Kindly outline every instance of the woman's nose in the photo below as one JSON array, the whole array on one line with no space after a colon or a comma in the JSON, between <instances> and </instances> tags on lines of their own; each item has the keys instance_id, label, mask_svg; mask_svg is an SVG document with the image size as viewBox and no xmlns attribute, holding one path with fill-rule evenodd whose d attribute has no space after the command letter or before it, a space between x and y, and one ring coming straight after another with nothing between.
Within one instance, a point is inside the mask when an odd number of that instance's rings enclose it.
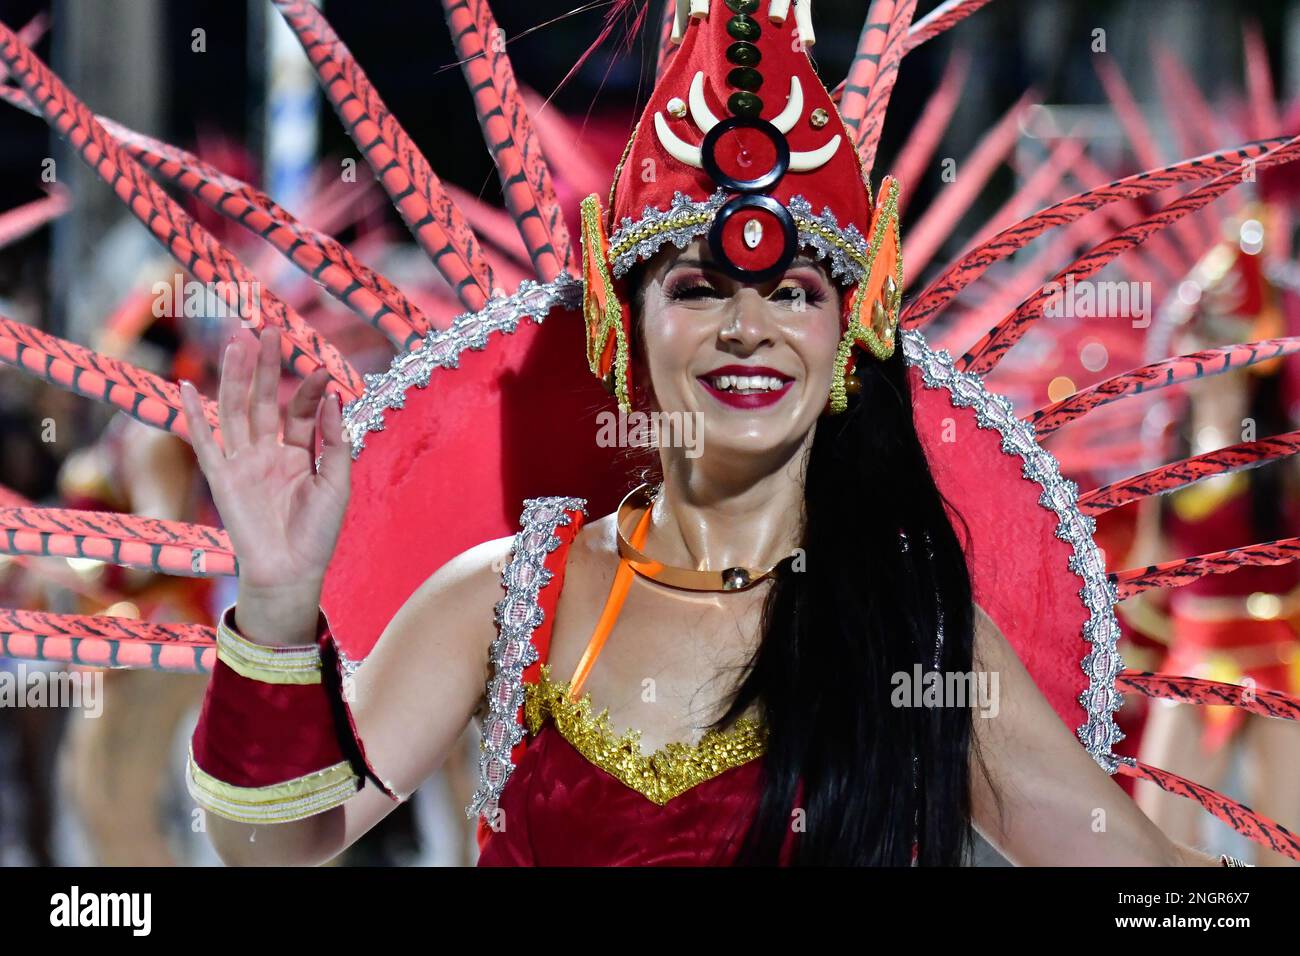
<instances>
[{"instance_id":1,"label":"woman's nose","mask_svg":"<svg viewBox=\"0 0 1300 956\"><path fill-rule=\"evenodd\" d=\"M773 334L773 325L768 301L753 288L743 288L732 296L720 332L721 339L725 342L751 349L765 343L771 344Z\"/></svg>"}]
</instances>

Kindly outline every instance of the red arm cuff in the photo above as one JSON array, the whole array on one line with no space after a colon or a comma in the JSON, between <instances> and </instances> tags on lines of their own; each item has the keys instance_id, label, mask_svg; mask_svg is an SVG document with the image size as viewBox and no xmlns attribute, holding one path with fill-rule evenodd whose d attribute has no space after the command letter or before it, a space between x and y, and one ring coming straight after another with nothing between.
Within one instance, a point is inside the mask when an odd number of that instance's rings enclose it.
<instances>
[{"instance_id":1,"label":"red arm cuff","mask_svg":"<svg viewBox=\"0 0 1300 956\"><path fill-rule=\"evenodd\" d=\"M362 786L362 776L353 760L351 731L340 735L337 689L322 661L319 645L283 648L252 644L233 629L233 605L223 613L219 623L217 658L192 741L188 784L192 797L204 808L232 820L250 823L287 822L320 813L344 802ZM328 634L328 624L322 612L317 634L322 641Z\"/></svg>"}]
</instances>

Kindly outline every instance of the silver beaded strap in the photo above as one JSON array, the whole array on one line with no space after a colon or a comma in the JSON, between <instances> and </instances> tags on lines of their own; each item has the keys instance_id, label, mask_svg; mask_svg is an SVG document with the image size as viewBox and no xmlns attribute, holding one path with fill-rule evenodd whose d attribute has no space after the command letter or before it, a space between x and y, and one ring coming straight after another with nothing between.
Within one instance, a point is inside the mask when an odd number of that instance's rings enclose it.
<instances>
[{"instance_id":1,"label":"silver beaded strap","mask_svg":"<svg viewBox=\"0 0 1300 956\"><path fill-rule=\"evenodd\" d=\"M1119 769L1112 747L1124 737L1112 715L1122 704L1122 696L1115 691L1115 680L1124 665L1116 647L1120 631L1114 608L1119 598L1094 539L1096 520L1078 510L1078 485L1062 476L1056 458L1038 444L1032 425L1016 417L1010 400L989 391L980 375L957 370L947 349L932 350L919 330L909 328L902 333L906 364L920 368L925 388L946 388L954 406L974 408L978 427L998 430L1002 451L1022 458L1022 476L1042 486L1039 504L1053 511L1059 521L1054 535L1073 546L1067 567L1083 581L1079 594L1089 613L1081 636L1091 647L1080 662L1089 686L1077 698L1087 714L1087 721L1076 729L1076 735L1095 760L1111 775Z\"/></svg>"},{"instance_id":2,"label":"silver beaded strap","mask_svg":"<svg viewBox=\"0 0 1300 956\"><path fill-rule=\"evenodd\" d=\"M511 560L501 575L506 594L494 607L498 636L490 648L493 674L487 685L488 712L483 721L479 760L480 782L465 812L469 819L481 814L491 822L502 790L514 769L512 749L526 734L517 714L524 700L523 671L539 657L531 636L545 617L538 601L539 592L551 581L552 573L543 566L546 556L561 544L555 528L571 524L570 510L585 513L586 500L581 498L552 496L525 500L520 531L515 534Z\"/></svg>"},{"instance_id":3,"label":"silver beaded strap","mask_svg":"<svg viewBox=\"0 0 1300 956\"><path fill-rule=\"evenodd\" d=\"M524 280L513 295L494 297L481 310L458 315L447 329L430 331L416 349L394 356L386 372L364 375L365 389L362 396L346 405L343 410L344 431L352 448L352 459L357 459L365 446L367 432L382 430L385 426L384 414L388 409L403 409L407 391L412 387L426 388L435 369L456 369L461 355L466 349L482 351L494 336L514 333L523 318L528 317L540 325L554 309L575 310L581 306L582 282L567 273L561 273L547 283Z\"/></svg>"}]
</instances>

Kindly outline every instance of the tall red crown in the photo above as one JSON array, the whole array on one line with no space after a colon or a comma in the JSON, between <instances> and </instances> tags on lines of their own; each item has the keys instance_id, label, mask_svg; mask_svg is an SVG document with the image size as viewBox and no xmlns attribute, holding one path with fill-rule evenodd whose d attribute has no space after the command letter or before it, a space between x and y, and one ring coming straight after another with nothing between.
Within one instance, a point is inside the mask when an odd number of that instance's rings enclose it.
<instances>
[{"instance_id":1,"label":"tall red crown","mask_svg":"<svg viewBox=\"0 0 1300 956\"><path fill-rule=\"evenodd\" d=\"M583 202L584 273L589 365L626 408L629 404L628 342L631 334L628 297L619 280L670 241L680 248L704 236L718 265L740 281L760 283L780 276L799 252L807 249L826 261L833 277L852 290L845 296L844 329L831 405L837 411L844 407L843 372L851 366L853 344L862 344L883 360L893 352L902 281L897 230L898 183L886 178L874 211L870 186L852 137L810 59L811 25L791 13L791 3L759 0L714 0L676 25L681 40L638 123L614 177L608 220L594 194Z\"/></svg>"}]
</instances>

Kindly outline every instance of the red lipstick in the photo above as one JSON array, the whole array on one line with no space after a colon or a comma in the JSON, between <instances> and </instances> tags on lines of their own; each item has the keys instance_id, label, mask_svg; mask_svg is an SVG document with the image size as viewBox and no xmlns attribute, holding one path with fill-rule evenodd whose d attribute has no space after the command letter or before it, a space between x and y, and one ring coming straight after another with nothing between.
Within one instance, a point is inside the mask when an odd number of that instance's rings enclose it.
<instances>
[{"instance_id":1,"label":"red lipstick","mask_svg":"<svg viewBox=\"0 0 1300 956\"><path fill-rule=\"evenodd\" d=\"M778 370L763 366L749 366L732 364L716 368L697 377L706 391L721 403L734 408L751 409L769 407L779 402L788 391L794 379ZM751 377L760 376L775 378L783 382L780 388L771 390L755 391L745 394L730 390L715 387L712 380L718 377L731 375Z\"/></svg>"}]
</instances>

